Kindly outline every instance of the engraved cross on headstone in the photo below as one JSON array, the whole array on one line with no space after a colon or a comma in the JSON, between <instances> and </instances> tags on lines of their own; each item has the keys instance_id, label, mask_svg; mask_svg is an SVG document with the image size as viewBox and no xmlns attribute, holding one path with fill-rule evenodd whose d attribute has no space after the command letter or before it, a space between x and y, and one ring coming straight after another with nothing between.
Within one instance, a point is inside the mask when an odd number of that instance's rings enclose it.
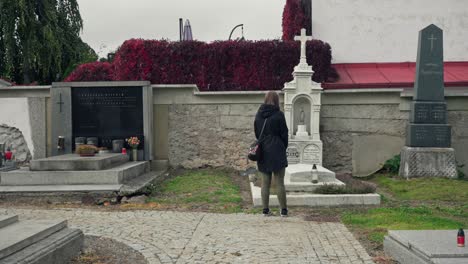
<instances>
[{"instance_id":1,"label":"engraved cross on headstone","mask_svg":"<svg viewBox=\"0 0 468 264\"><path fill-rule=\"evenodd\" d=\"M434 40L436 40L438 39L434 37L434 34L433 34L430 36L432 37L427 40L431 40L431 53L433 50L434 45L432 44L434 44Z\"/></svg>"},{"instance_id":2,"label":"engraved cross on headstone","mask_svg":"<svg viewBox=\"0 0 468 264\"><path fill-rule=\"evenodd\" d=\"M58 104L60 108L59 107L60 110L58 111L62 112L62 107L64 104L63 100L62 99L62 95L60 92L59 97L59 101L56 103Z\"/></svg>"},{"instance_id":3,"label":"engraved cross on headstone","mask_svg":"<svg viewBox=\"0 0 468 264\"><path fill-rule=\"evenodd\" d=\"M303 28L301 30L301 35L299 36L295 36L294 39L296 41L301 41L301 56L300 63L306 63L306 43L308 40L312 40L314 38L311 36L307 36L306 34L306 30L307 29Z\"/></svg>"}]
</instances>

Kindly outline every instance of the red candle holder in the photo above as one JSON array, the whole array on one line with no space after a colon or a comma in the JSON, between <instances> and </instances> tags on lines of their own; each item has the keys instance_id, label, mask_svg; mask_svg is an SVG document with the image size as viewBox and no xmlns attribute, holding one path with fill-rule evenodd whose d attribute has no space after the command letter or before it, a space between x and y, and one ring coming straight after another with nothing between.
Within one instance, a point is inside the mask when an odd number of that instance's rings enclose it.
<instances>
[{"instance_id":1,"label":"red candle holder","mask_svg":"<svg viewBox=\"0 0 468 264\"><path fill-rule=\"evenodd\" d=\"M122 154L125 154L126 156L127 152L126 148L122 148Z\"/></svg>"},{"instance_id":2,"label":"red candle holder","mask_svg":"<svg viewBox=\"0 0 468 264\"><path fill-rule=\"evenodd\" d=\"M5 159L7 160L11 160L13 155L13 153L9 150L8 149L5 153Z\"/></svg>"}]
</instances>

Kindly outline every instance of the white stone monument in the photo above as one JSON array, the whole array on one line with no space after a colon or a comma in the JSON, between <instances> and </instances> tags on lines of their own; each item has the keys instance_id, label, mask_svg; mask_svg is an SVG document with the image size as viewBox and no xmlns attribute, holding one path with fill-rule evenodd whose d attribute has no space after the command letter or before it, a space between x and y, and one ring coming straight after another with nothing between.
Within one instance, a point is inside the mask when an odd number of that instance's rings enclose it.
<instances>
[{"instance_id":1,"label":"white stone monument","mask_svg":"<svg viewBox=\"0 0 468 264\"><path fill-rule=\"evenodd\" d=\"M314 73L312 67L307 64L306 57L306 40L312 40L312 37L306 35L306 29L301 29L301 36L296 36L294 40L301 41L301 55L300 62L295 68L293 74L294 80L285 84L284 93L284 106L286 122L289 129L289 145L287 150L288 162L289 165L286 171L285 179L286 189L290 191L311 191L321 185L328 184L345 185L335 178L335 174L322 166L323 150L323 145L320 139L319 127L322 89L320 84L312 81L312 77ZM317 164L318 182L312 183L312 166Z\"/></svg>"},{"instance_id":2,"label":"white stone monument","mask_svg":"<svg viewBox=\"0 0 468 264\"><path fill-rule=\"evenodd\" d=\"M293 74L294 80L285 84L284 93L285 98L284 103L285 116L289 132L288 162L290 165L302 163L322 165L322 143L320 139L319 128L320 117L321 97L322 88L319 83L312 82L313 68L307 64L306 57L306 41L313 38L306 36L305 29L303 29L300 36L294 38L301 41L301 55L300 62L295 68Z\"/></svg>"}]
</instances>

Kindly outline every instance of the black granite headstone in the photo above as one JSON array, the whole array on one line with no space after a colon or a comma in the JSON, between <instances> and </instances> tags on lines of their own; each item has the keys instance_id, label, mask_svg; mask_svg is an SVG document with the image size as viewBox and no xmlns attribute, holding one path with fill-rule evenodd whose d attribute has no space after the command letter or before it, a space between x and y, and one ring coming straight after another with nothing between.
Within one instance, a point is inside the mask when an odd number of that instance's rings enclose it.
<instances>
[{"instance_id":1,"label":"black granite headstone","mask_svg":"<svg viewBox=\"0 0 468 264\"><path fill-rule=\"evenodd\" d=\"M144 146L143 116L142 89L139 87L81 87L72 89L72 124L73 138L80 137L97 137L99 140L99 146L104 146L112 150L112 140L128 138L132 136L137 136L141 141L140 147Z\"/></svg>"},{"instance_id":2,"label":"black granite headstone","mask_svg":"<svg viewBox=\"0 0 468 264\"><path fill-rule=\"evenodd\" d=\"M451 146L451 126L447 124L447 106L444 96L444 76L443 53L443 34L441 29L433 24L420 31L416 71L416 76L413 101L411 105L410 122L407 131L407 146L412 147L436 147L447 148Z\"/></svg>"}]
</instances>

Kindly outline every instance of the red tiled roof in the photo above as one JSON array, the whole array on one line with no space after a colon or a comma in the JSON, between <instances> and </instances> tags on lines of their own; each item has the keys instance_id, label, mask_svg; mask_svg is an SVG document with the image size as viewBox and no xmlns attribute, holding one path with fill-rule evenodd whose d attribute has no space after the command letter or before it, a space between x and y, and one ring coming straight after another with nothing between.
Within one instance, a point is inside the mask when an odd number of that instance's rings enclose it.
<instances>
[{"instance_id":1,"label":"red tiled roof","mask_svg":"<svg viewBox=\"0 0 468 264\"><path fill-rule=\"evenodd\" d=\"M415 72L416 63L407 62L403 63L359 63L337 64L333 65L341 78L337 82L331 83L327 82L322 84L323 89L338 89L375 88L409 88L414 86ZM444 78L446 87L453 87L468 86L468 62L444 62Z\"/></svg>"}]
</instances>

